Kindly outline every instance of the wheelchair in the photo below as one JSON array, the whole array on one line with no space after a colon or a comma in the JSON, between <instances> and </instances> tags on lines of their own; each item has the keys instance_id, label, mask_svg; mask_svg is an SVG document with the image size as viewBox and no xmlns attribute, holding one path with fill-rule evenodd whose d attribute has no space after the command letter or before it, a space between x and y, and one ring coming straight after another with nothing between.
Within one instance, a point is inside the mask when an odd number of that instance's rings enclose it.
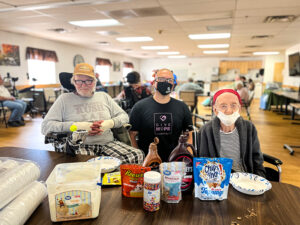
<instances>
[{"instance_id":1,"label":"wheelchair","mask_svg":"<svg viewBox=\"0 0 300 225\"><path fill-rule=\"evenodd\" d=\"M59 148L60 149L64 149L63 153L64 152L69 155L74 156L75 156L75 152L82 143L83 145L83 140L79 139L75 140L71 137L73 132L49 132L45 137L44 143L47 144L52 144L57 152ZM126 144L130 146L132 146L130 137L128 132L131 127L131 125L130 124L126 124L119 128L115 128L111 129L112 132L115 139ZM73 75L72 73L63 72L59 74L59 79L62 86L64 88L64 92L71 92L75 91L75 86L71 83L71 79ZM44 114L43 117L45 116Z\"/></svg>"}]
</instances>

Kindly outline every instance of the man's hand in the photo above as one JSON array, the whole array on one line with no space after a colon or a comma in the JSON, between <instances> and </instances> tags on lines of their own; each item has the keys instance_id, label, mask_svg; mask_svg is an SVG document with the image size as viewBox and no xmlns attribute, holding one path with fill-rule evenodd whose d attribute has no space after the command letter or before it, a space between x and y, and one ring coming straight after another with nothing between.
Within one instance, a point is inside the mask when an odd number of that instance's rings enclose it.
<instances>
[{"instance_id":1,"label":"man's hand","mask_svg":"<svg viewBox=\"0 0 300 225\"><path fill-rule=\"evenodd\" d=\"M112 120L99 120L101 121L97 121L93 122L92 127L91 125L92 130L88 133L91 135L98 135L96 134L100 135L105 131L114 127L114 121Z\"/></svg>"},{"instance_id":2,"label":"man's hand","mask_svg":"<svg viewBox=\"0 0 300 225\"><path fill-rule=\"evenodd\" d=\"M17 100L16 99L16 98L12 96L8 98L8 100L13 101Z\"/></svg>"}]
</instances>

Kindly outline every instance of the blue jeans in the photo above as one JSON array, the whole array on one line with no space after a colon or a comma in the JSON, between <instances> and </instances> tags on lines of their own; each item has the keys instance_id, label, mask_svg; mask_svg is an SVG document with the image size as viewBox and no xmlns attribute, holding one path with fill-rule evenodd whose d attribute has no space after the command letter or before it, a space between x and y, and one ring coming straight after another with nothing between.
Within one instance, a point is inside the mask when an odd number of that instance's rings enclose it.
<instances>
[{"instance_id":1,"label":"blue jeans","mask_svg":"<svg viewBox=\"0 0 300 225\"><path fill-rule=\"evenodd\" d=\"M10 118L9 117L9 122L16 121L20 121L22 116L25 112L27 105L24 101L20 100L10 101L8 100L3 102L3 106L5 106L9 108L12 112Z\"/></svg>"}]
</instances>

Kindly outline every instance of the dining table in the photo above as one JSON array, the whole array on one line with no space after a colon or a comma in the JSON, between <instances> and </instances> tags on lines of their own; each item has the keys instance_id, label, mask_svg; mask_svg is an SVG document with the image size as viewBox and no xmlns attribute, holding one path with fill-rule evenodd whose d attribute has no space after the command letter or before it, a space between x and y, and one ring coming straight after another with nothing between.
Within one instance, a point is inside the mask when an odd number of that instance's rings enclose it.
<instances>
[{"instance_id":1,"label":"dining table","mask_svg":"<svg viewBox=\"0 0 300 225\"><path fill-rule=\"evenodd\" d=\"M300 223L300 188L287 183L271 182L272 189L260 195L250 195L244 194L236 190L230 185L229 187L227 199L223 200L205 201L195 198L194 194L183 194L182 199L179 203L173 204L161 201L160 209L155 212L148 212L143 209L143 198L131 198L122 196L122 190L121 186L102 186L101 191L101 200L99 216L94 219L78 220L59 222L53 223L50 218L50 213L48 200L47 196L29 218L25 224L30 225L45 225L52 224L75 225L83 224L86 225L125 225L129 224L138 225L155 225L159 224L166 225L189 224L210 225L220 224L229 225L233 224L246 225L296 225ZM83 162L95 156L90 156L78 155L74 157L59 152L13 147L0 147L0 157L8 157L25 159L35 161L40 167L41 175L39 180L45 181L51 172L57 164L64 163Z\"/></svg>"}]
</instances>

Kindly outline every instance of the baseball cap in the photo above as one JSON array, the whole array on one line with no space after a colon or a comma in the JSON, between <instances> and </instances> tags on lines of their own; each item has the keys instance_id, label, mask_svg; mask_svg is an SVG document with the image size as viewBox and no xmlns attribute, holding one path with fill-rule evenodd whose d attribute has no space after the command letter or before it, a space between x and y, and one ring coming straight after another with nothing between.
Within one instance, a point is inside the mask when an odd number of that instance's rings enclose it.
<instances>
[{"instance_id":1,"label":"baseball cap","mask_svg":"<svg viewBox=\"0 0 300 225\"><path fill-rule=\"evenodd\" d=\"M73 75L84 75L95 78L94 70L93 66L90 65L86 63L80 63L76 65L74 71Z\"/></svg>"}]
</instances>

